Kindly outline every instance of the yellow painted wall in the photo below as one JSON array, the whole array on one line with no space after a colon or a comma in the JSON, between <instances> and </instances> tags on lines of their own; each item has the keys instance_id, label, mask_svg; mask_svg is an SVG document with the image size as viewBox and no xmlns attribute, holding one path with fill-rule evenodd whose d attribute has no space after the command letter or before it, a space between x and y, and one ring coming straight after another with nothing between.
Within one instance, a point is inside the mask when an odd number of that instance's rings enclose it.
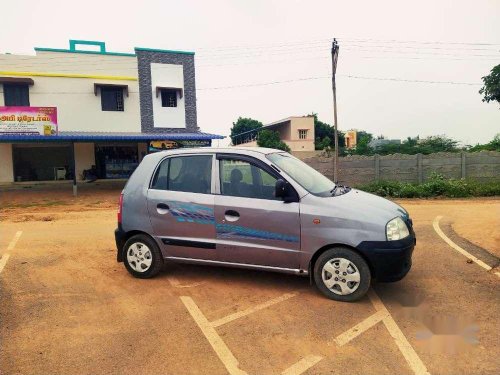
<instances>
[{"instance_id":1,"label":"yellow painted wall","mask_svg":"<svg viewBox=\"0 0 500 375\"><path fill-rule=\"evenodd\" d=\"M12 144L0 143L0 182L14 182L13 170L12 149Z\"/></svg>"},{"instance_id":2,"label":"yellow painted wall","mask_svg":"<svg viewBox=\"0 0 500 375\"><path fill-rule=\"evenodd\" d=\"M30 55L14 55L0 54L0 76L6 76L32 78L35 84L29 87L30 106L50 106L57 107L58 113L58 123L60 131L95 131L122 132L140 132L141 128L139 98L137 58L133 56L121 56L65 53L39 51L36 56ZM129 96L124 95L124 112L102 111L100 91L96 97L94 91L94 83L103 83L128 85ZM63 75L87 75L91 78L80 78L45 76L57 73ZM3 85L0 84L0 105L3 105ZM35 75L23 75L27 72ZM114 77L123 79L110 79ZM14 74L5 74L10 72Z\"/></svg>"}]
</instances>

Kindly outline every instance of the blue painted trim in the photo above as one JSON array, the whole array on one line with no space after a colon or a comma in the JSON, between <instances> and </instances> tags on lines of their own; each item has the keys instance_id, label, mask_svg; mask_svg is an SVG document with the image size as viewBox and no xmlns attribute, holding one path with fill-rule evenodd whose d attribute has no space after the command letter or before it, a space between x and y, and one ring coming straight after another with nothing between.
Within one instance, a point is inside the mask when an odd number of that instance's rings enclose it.
<instances>
[{"instance_id":1,"label":"blue painted trim","mask_svg":"<svg viewBox=\"0 0 500 375\"><path fill-rule=\"evenodd\" d=\"M68 53L87 54L105 55L118 56L134 57L137 55L131 53L109 52L90 51L78 50L73 50L75 51L64 49L47 48L39 47L35 47L34 49L35 51L52 52Z\"/></svg>"},{"instance_id":2,"label":"blue painted trim","mask_svg":"<svg viewBox=\"0 0 500 375\"><path fill-rule=\"evenodd\" d=\"M71 51L79 51L76 49L76 45L85 45L98 46L100 49L100 53L105 53L106 51L105 42L99 41L78 40L77 40L69 40L70 50Z\"/></svg>"},{"instance_id":3,"label":"blue painted trim","mask_svg":"<svg viewBox=\"0 0 500 375\"><path fill-rule=\"evenodd\" d=\"M166 50L160 49L156 49L140 47L135 47L134 50L137 51L156 52L163 53L182 54L195 55L195 52L186 51Z\"/></svg>"},{"instance_id":4,"label":"blue painted trim","mask_svg":"<svg viewBox=\"0 0 500 375\"><path fill-rule=\"evenodd\" d=\"M223 136L203 133L204 134L197 134L189 133L185 134L181 133L150 134L144 133L145 134L123 135L88 134L80 134L72 135L70 134L46 136L40 135L0 135L0 143L23 142L65 142L106 141L138 141L173 140L202 140L223 139Z\"/></svg>"}]
</instances>

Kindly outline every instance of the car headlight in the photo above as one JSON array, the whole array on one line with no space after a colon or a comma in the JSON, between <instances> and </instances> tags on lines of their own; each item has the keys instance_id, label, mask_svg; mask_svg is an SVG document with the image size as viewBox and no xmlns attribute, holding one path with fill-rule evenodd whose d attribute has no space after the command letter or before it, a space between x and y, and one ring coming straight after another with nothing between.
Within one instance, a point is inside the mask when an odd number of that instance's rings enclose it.
<instances>
[{"instance_id":1,"label":"car headlight","mask_svg":"<svg viewBox=\"0 0 500 375\"><path fill-rule=\"evenodd\" d=\"M388 222L386 226L386 234L389 241L399 240L405 238L409 236L409 232L408 228L406 224L401 217L396 217Z\"/></svg>"}]
</instances>

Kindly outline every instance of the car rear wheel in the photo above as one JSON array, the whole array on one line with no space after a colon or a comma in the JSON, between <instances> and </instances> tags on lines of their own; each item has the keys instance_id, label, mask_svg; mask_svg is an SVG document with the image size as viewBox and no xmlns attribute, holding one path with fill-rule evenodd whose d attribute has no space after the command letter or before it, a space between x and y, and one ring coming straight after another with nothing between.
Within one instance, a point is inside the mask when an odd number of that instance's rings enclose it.
<instances>
[{"instance_id":1,"label":"car rear wheel","mask_svg":"<svg viewBox=\"0 0 500 375\"><path fill-rule=\"evenodd\" d=\"M363 297L369 289L371 278L370 270L365 260L358 254L354 251L348 248L334 248L326 251L316 260L314 267L314 277L316 285L321 292L330 299L341 301L350 302L355 301Z\"/></svg>"},{"instance_id":2,"label":"car rear wheel","mask_svg":"<svg viewBox=\"0 0 500 375\"><path fill-rule=\"evenodd\" d=\"M126 241L123 249L124 253L123 259L124 259L125 266L129 272L135 277L140 278L150 278L156 275L162 269L163 263L163 259L160 251L156 243L149 237L145 235L135 235Z\"/></svg>"}]
</instances>

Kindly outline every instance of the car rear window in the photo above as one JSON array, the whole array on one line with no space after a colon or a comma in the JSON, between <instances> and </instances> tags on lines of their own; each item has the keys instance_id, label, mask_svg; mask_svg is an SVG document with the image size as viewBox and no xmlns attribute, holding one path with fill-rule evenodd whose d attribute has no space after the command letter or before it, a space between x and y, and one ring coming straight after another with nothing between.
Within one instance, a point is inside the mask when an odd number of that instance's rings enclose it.
<instances>
[{"instance_id":1,"label":"car rear window","mask_svg":"<svg viewBox=\"0 0 500 375\"><path fill-rule=\"evenodd\" d=\"M207 194L211 193L212 163L212 155L197 155L195 156L180 156L164 159L159 166L156 172L151 185L151 189L176 191Z\"/></svg>"}]
</instances>

